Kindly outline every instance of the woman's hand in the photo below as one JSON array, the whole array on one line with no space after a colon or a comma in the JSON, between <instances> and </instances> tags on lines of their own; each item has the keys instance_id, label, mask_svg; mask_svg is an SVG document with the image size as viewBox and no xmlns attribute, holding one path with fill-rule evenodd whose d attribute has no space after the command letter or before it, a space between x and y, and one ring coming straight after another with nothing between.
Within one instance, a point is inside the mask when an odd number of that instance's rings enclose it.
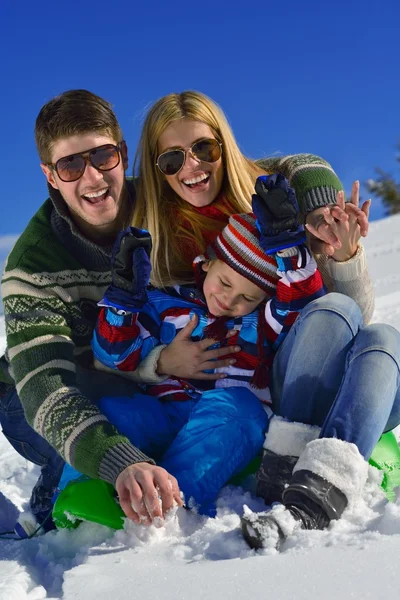
<instances>
[{"instance_id":1,"label":"woman's hand","mask_svg":"<svg viewBox=\"0 0 400 600\"><path fill-rule=\"evenodd\" d=\"M175 503L179 506L183 505L177 480L161 467L144 462L140 462L129 466L122 471L117 478L115 486L118 494L121 507L127 517L137 523L148 525L153 523L157 526L162 526L166 512L171 509Z\"/></svg>"},{"instance_id":2,"label":"woman's hand","mask_svg":"<svg viewBox=\"0 0 400 600\"><path fill-rule=\"evenodd\" d=\"M309 214L307 218L306 228L311 234L311 248L313 252L327 254L337 261L346 261L356 253L360 237L366 237L369 225L368 220L371 200L365 201L360 210L359 205L359 181L353 183L350 202L345 203L343 190L337 193L337 205L318 209Z\"/></svg>"},{"instance_id":3,"label":"woman's hand","mask_svg":"<svg viewBox=\"0 0 400 600\"><path fill-rule=\"evenodd\" d=\"M216 343L215 339L207 338L194 343L191 339L191 335L197 325L198 319L197 315L194 315L189 323L180 331L172 342L167 347L163 349L158 360L157 373L164 374L186 379L191 379L214 380L223 378L226 375L219 373L204 373L205 370L218 368L230 365L236 362L234 358L229 358L218 360L220 357L240 351L240 346L232 346L208 350L208 348ZM230 333L226 336L229 337Z\"/></svg>"}]
</instances>

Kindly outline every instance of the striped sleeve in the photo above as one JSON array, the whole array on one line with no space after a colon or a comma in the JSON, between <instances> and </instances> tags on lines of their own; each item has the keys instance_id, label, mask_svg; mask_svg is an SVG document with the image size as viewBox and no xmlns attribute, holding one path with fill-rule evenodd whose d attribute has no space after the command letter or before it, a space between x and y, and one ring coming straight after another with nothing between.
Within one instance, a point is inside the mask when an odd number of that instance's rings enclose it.
<instances>
[{"instance_id":1,"label":"striped sleeve","mask_svg":"<svg viewBox=\"0 0 400 600\"><path fill-rule=\"evenodd\" d=\"M155 344L151 343L144 343L145 340L149 341L150 334L138 323L138 313L134 313L118 311L118 312L108 307L103 307L100 312L97 322L92 341L93 354L98 361L109 368L119 371L134 371L143 359L147 357Z\"/></svg>"},{"instance_id":2,"label":"striped sleeve","mask_svg":"<svg viewBox=\"0 0 400 600\"><path fill-rule=\"evenodd\" d=\"M265 316L267 325L274 334L269 336L273 340L273 351L277 350L286 336L301 310L310 302L326 294L325 288L315 260L304 244L297 247L293 247L277 253L275 256L278 266L277 272L280 277L277 284L276 295L266 303Z\"/></svg>"}]
</instances>

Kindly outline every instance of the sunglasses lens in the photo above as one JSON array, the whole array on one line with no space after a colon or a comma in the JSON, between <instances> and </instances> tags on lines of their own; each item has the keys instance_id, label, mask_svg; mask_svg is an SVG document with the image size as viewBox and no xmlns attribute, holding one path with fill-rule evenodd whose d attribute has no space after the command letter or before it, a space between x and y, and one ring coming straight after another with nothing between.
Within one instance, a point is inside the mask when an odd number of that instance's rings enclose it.
<instances>
[{"instance_id":1,"label":"sunglasses lens","mask_svg":"<svg viewBox=\"0 0 400 600\"><path fill-rule=\"evenodd\" d=\"M83 157L79 155L73 155L60 159L56 164L56 170L59 177L62 181L67 182L71 182L79 179L82 175L85 169L85 161Z\"/></svg>"},{"instance_id":2,"label":"sunglasses lens","mask_svg":"<svg viewBox=\"0 0 400 600\"><path fill-rule=\"evenodd\" d=\"M89 155L92 166L101 171L107 171L116 167L120 161L120 155L118 147L108 144L94 149L87 153L71 155L58 160L55 167L58 175L61 180L65 182L72 182L78 180L84 173L86 166L85 156Z\"/></svg>"},{"instance_id":3,"label":"sunglasses lens","mask_svg":"<svg viewBox=\"0 0 400 600\"><path fill-rule=\"evenodd\" d=\"M184 162L185 157L185 153L181 150L174 150L163 153L159 156L157 163L160 170L166 175L173 175L177 173L181 168Z\"/></svg>"},{"instance_id":4,"label":"sunglasses lens","mask_svg":"<svg viewBox=\"0 0 400 600\"><path fill-rule=\"evenodd\" d=\"M111 145L106 145L95 149L91 151L90 156L91 162L93 166L97 169L101 171L107 171L112 169L116 167L119 163L120 159L120 155L118 150L115 146Z\"/></svg>"},{"instance_id":5,"label":"sunglasses lens","mask_svg":"<svg viewBox=\"0 0 400 600\"><path fill-rule=\"evenodd\" d=\"M220 159L221 155L221 149L220 145L216 139L207 139L199 141L192 146L192 152L199 160L210 163L215 162Z\"/></svg>"},{"instance_id":6,"label":"sunglasses lens","mask_svg":"<svg viewBox=\"0 0 400 600\"><path fill-rule=\"evenodd\" d=\"M221 155L221 147L219 143L216 139L210 138L212 139L205 139L195 143L191 148L191 152L198 160L211 163L220 159ZM166 175L175 175L182 167L185 160L185 150L172 150L164 153L159 156L157 162L159 169Z\"/></svg>"}]
</instances>

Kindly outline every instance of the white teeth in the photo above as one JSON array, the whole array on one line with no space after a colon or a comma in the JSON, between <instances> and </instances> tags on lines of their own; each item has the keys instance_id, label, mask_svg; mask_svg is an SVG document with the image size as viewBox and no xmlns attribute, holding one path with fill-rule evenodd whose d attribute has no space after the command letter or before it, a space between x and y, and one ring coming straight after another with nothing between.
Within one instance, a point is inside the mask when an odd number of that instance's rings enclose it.
<instances>
[{"instance_id":1,"label":"white teeth","mask_svg":"<svg viewBox=\"0 0 400 600\"><path fill-rule=\"evenodd\" d=\"M199 183L209 177L209 174L203 173L205 174L203 174L191 179L184 179L183 182L184 184L189 185Z\"/></svg>"},{"instance_id":2,"label":"white teeth","mask_svg":"<svg viewBox=\"0 0 400 600\"><path fill-rule=\"evenodd\" d=\"M84 193L85 197L92 198L96 198L102 195L106 192L108 188L105 188L96 192L85 194Z\"/></svg>"}]
</instances>

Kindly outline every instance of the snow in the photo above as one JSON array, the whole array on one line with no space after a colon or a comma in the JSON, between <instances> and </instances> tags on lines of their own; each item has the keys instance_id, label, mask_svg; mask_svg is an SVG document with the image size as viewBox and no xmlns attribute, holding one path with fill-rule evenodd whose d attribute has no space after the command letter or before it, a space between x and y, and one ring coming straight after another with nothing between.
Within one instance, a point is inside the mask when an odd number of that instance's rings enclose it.
<instances>
[{"instance_id":1,"label":"snow","mask_svg":"<svg viewBox=\"0 0 400 600\"><path fill-rule=\"evenodd\" d=\"M397 596L400 583L397 558L400 553L400 489L393 504L388 502L377 485L381 474L370 467L363 497L326 531L298 532L282 546L281 553L268 549L257 553L248 549L240 534L239 519L244 503L252 510L262 510L262 503L247 491L229 486L224 489L219 500L217 518L207 519L181 509L170 515L163 529L139 527L128 521L123 531L115 532L95 524L84 523L75 530L54 532L23 542L0 541L0 600L84 599L95 600L114 598L121 600L162 598L166 600L188 600L250 597L305 600L314 597L324 600L343 598L380 599ZM395 237L400 231L400 215L372 223L369 235L365 242L370 270L375 283L377 299L374 321L388 322L400 330L400 241ZM20 458L0 434L0 530L11 529L18 513L27 501L38 473L37 468ZM0 350L4 347L4 318L0 316Z\"/></svg>"}]
</instances>

